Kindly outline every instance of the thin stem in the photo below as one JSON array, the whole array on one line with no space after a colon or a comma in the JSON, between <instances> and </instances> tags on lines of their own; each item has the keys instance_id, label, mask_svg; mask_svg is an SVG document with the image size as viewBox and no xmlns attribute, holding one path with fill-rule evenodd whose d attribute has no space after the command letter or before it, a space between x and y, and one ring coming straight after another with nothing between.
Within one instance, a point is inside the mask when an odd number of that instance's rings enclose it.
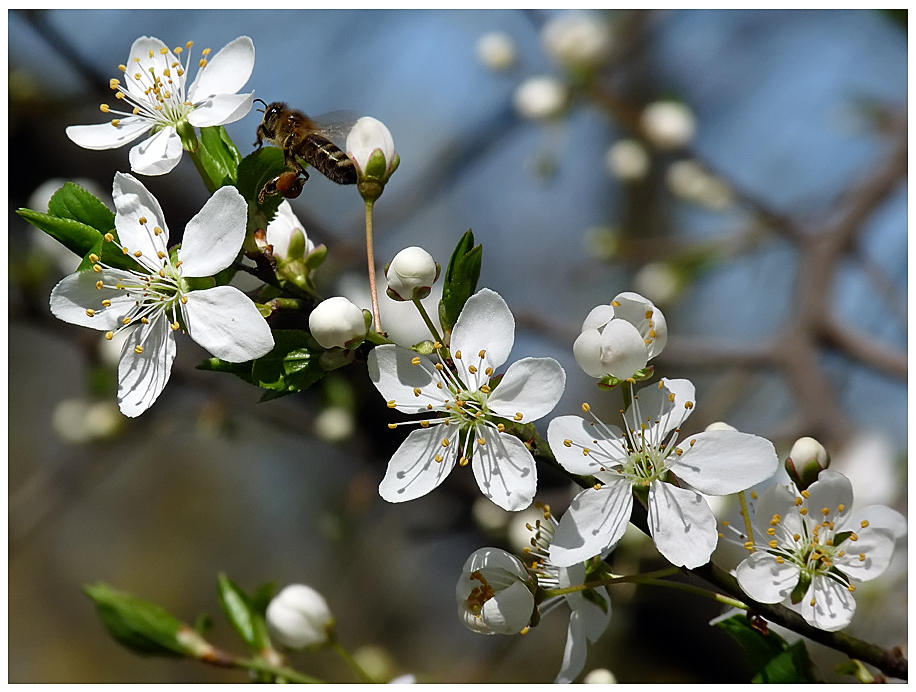
<instances>
[{"instance_id":1,"label":"thin stem","mask_svg":"<svg viewBox=\"0 0 916 692\"><path fill-rule=\"evenodd\" d=\"M671 567L644 574L639 574L618 576L584 583L579 585L555 589L545 590L545 597L552 597L605 586L622 583L652 583L656 578L670 576L681 572L680 568L675 567Z\"/></svg>"},{"instance_id":2,"label":"thin stem","mask_svg":"<svg viewBox=\"0 0 916 692\"><path fill-rule=\"evenodd\" d=\"M332 646L333 650L338 653L351 669L355 672L362 682L367 683L377 684L377 681L369 675L349 653L341 646L339 642L335 641Z\"/></svg>"},{"instance_id":3,"label":"thin stem","mask_svg":"<svg viewBox=\"0 0 916 692\"><path fill-rule=\"evenodd\" d=\"M224 654L213 658L200 658L204 662L223 667L230 667L243 669L266 674L292 682L310 684L322 684L324 681L284 666L274 665L259 657L248 659L238 658Z\"/></svg>"},{"instance_id":4,"label":"thin stem","mask_svg":"<svg viewBox=\"0 0 916 692\"><path fill-rule=\"evenodd\" d=\"M632 403L633 390L633 386L631 383L627 382L625 386L621 386L621 392L623 397L624 411L628 410Z\"/></svg>"},{"instance_id":5,"label":"thin stem","mask_svg":"<svg viewBox=\"0 0 916 692\"><path fill-rule=\"evenodd\" d=\"M747 541L752 548L754 544L753 528L749 512L745 491L740 491L738 495L741 508L741 513L744 519L747 536Z\"/></svg>"},{"instance_id":6,"label":"thin stem","mask_svg":"<svg viewBox=\"0 0 916 692\"><path fill-rule=\"evenodd\" d=\"M375 268L373 233L373 215L374 201L369 199L365 199L366 211L366 236L368 267L370 288L374 319L375 330L380 333L382 332L378 299Z\"/></svg>"},{"instance_id":7,"label":"thin stem","mask_svg":"<svg viewBox=\"0 0 916 692\"><path fill-rule=\"evenodd\" d=\"M200 154L201 148L199 145L196 150L192 151L186 150L189 154L204 182L208 190L211 194L215 192L218 186L211 179L204 166Z\"/></svg>"},{"instance_id":8,"label":"thin stem","mask_svg":"<svg viewBox=\"0 0 916 692\"><path fill-rule=\"evenodd\" d=\"M431 333L437 343L442 343L442 339L423 305L419 299L414 299L413 302L419 311L423 319Z\"/></svg>"},{"instance_id":9,"label":"thin stem","mask_svg":"<svg viewBox=\"0 0 916 692\"><path fill-rule=\"evenodd\" d=\"M739 600L725 595L688 584L657 579L649 579L639 582L646 584L666 587L689 592L698 595L705 597L735 608L747 611L749 609L747 605Z\"/></svg>"}]
</instances>

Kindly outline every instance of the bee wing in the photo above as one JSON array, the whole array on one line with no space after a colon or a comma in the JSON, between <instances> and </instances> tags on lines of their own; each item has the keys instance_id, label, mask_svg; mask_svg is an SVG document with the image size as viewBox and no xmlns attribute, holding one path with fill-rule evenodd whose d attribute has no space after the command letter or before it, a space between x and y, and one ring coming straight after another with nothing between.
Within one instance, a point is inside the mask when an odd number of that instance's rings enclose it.
<instances>
[{"instance_id":1,"label":"bee wing","mask_svg":"<svg viewBox=\"0 0 916 692\"><path fill-rule=\"evenodd\" d=\"M323 114L312 118L317 127L316 131L320 134L328 139L345 151L345 144L347 136L360 116L356 112L348 110L340 110Z\"/></svg>"}]
</instances>

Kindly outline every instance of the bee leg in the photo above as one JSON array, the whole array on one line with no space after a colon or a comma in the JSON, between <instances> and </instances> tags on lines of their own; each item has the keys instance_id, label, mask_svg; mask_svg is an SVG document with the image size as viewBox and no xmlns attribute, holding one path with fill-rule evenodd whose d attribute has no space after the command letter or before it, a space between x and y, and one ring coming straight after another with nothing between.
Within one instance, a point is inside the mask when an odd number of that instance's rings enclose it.
<instances>
[{"instance_id":1,"label":"bee leg","mask_svg":"<svg viewBox=\"0 0 916 692\"><path fill-rule=\"evenodd\" d=\"M258 198L259 204L263 204L265 197L269 195L280 194L287 199L292 199L298 197L301 193L304 184L309 178L309 174L303 170L289 170L268 181L263 187L259 193Z\"/></svg>"}]
</instances>

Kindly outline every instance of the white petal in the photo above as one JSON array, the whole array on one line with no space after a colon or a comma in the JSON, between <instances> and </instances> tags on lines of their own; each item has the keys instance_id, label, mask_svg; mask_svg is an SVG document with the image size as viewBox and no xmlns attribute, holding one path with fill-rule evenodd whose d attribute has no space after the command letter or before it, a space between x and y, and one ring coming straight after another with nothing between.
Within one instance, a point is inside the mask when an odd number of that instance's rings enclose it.
<instances>
[{"instance_id":1,"label":"white petal","mask_svg":"<svg viewBox=\"0 0 916 692\"><path fill-rule=\"evenodd\" d=\"M95 125L84 125L70 126L66 128L66 133L69 139L79 146L91 150L103 150L117 148L135 140L148 131L153 127L154 121L134 115L120 119L120 124L117 128L109 122Z\"/></svg>"},{"instance_id":2,"label":"white petal","mask_svg":"<svg viewBox=\"0 0 916 692\"><path fill-rule=\"evenodd\" d=\"M96 285L100 280L109 285L114 285L123 273L110 271L98 273L91 271L75 273L64 278L52 290L50 298L50 308L55 317L69 323L104 331L114 330L122 325L121 320L134 306L135 301L122 290L104 288L99 290ZM112 300L112 305L106 309L100 302L105 299ZM91 318L87 313L87 309L92 309L94 314Z\"/></svg>"},{"instance_id":3,"label":"white petal","mask_svg":"<svg viewBox=\"0 0 916 692\"><path fill-rule=\"evenodd\" d=\"M487 634L499 634L510 635L517 634L529 624L534 608L534 597L526 585L521 582L517 582L499 591L483 604L479 617L475 616L465 608L460 608L459 613L466 626L476 631ZM475 582L478 587L480 582Z\"/></svg>"},{"instance_id":4,"label":"white petal","mask_svg":"<svg viewBox=\"0 0 916 692\"><path fill-rule=\"evenodd\" d=\"M759 528L764 534L771 526L770 522L775 515L779 515L781 528L790 535L798 534L805 535L804 523L795 504L796 495L783 485L777 484L766 488L761 492L754 508L755 517Z\"/></svg>"},{"instance_id":5,"label":"white petal","mask_svg":"<svg viewBox=\"0 0 916 692\"><path fill-rule=\"evenodd\" d=\"M157 76L162 76L165 69L169 68L177 59L174 55L162 41L154 37L139 37L132 45L127 63L128 69L124 74L122 80L122 85L126 87L134 99L148 103L153 103L153 98L144 92L153 84L150 69L154 70ZM134 78L137 73L141 74L141 80ZM162 53L162 48L166 48L166 54Z\"/></svg>"},{"instance_id":6,"label":"white petal","mask_svg":"<svg viewBox=\"0 0 916 692\"><path fill-rule=\"evenodd\" d=\"M428 359L404 348L387 344L375 347L369 354L367 363L370 379L386 401L395 401L397 410L407 413L417 413L443 410L446 398L446 394L435 386L439 378L433 365ZM418 365L412 362L415 358L419 358ZM420 392L417 397L416 390Z\"/></svg>"},{"instance_id":7,"label":"white petal","mask_svg":"<svg viewBox=\"0 0 916 692\"><path fill-rule=\"evenodd\" d=\"M573 353L576 361L585 373L591 377L598 378L605 377L608 373L601 359L601 333L596 329L585 329L575 340L573 346Z\"/></svg>"},{"instance_id":8,"label":"white petal","mask_svg":"<svg viewBox=\"0 0 916 692\"><path fill-rule=\"evenodd\" d=\"M681 426L693 410L684 406L689 402L695 403L695 389L691 382L685 379L663 379L658 384L644 387L636 393L633 404L626 411L625 418L632 429L639 430L643 424L649 423L650 427L644 434L647 441L654 446L660 445L669 432ZM674 400L670 401L673 393Z\"/></svg>"},{"instance_id":9,"label":"white petal","mask_svg":"<svg viewBox=\"0 0 916 692\"><path fill-rule=\"evenodd\" d=\"M246 116L250 111L253 104L253 93L246 94L217 94L206 99L188 115L188 122L195 127L206 127L222 125L234 122Z\"/></svg>"},{"instance_id":10,"label":"white petal","mask_svg":"<svg viewBox=\"0 0 916 692\"><path fill-rule=\"evenodd\" d=\"M443 482L454 466L456 459L457 429L443 425L434 425L429 428L415 430L407 437L392 457L379 488L380 496L389 502L396 503L408 501L424 496ZM446 449L441 442L446 439L450 439L450 446ZM435 462L435 455L443 456L443 461Z\"/></svg>"},{"instance_id":11,"label":"white petal","mask_svg":"<svg viewBox=\"0 0 916 692\"><path fill-rule=\"evenodd\" d=\"M183 277L200 277L211 276L231 265L239 253L244 240L247 221L247 203L235 187L227 186L219 189L211 196L200 211L187 223L181 247L178 252L178 259L182 262L181 271Z\"/></svg>"},{"instance_id":12,"label":"white petal","mask_svg":"<svg viewBox=\"0 0 916 692\"><path fill-rule=\"evenodd\" d=\"M566 375L561 365L553 358L525 358L514 363L508 368L502 380L487 401L488 407L499 416L515 419L522 423L527 423L537 420L553 410L561 397L565 388ZM522 413L522 420L516 417L516 413Z\"/></svg>"},{"instance_id":13,"label":"white petal","mask_svg":"<svg viewBox=\"0 0 916 692\"><path fill-rule=\"evenodd\" d=\"M567 636L561 668L554 682L558 684L571 684L584 668L587 656L587 638L581 614L574 610L570 617Z\"/></svg>"},{"instance_id":14,"label":"white petal","mask_svg":"<svg viewBox=\"0 0 916 692\"><path fill-rule=\"evenodd\" d=\"M583 561L610 549L618 542L625 532L630 516L633 502L630 483L623 478L610 481L600 489L588 488L579 493L561 519L549 551L550 562L557 566L569 566Z\"/></svg>"},{"instance_id":15,"label":"white petal","mask_svg":"<svg viewBox=\"0 0 916 692\"><path fill-rule=\"evenodd\" d=\"M591 642L595 642L605 631L610 621L611 613L611 601L606 587L600 587L594 590L596 596L604 599L606 608L602 608L599 604L586 598L581 591L570 593L565 595L566 600L574 612L578 613L580 620L584 626L587 638ZM586 572L584 562L572 566L558 568L558 586L562 588L582 584L585 580Z\"/></svg>"},{"instance_id":16,"label":"white petal","mask_svg":"<svg viewBox=\"0 0 916 692\"><path fill-rule=\"evenodd\" d=\"M283 200L280 205L274 218L268 225L266 231L266 243L273 247L273 256L286 259L293 233L298 229L305 237L305 245L304 256L308 256L314 249L314 243L309 239L302 223L295 214L291 206L287 200Z\"/></svg>"},{"instance_id":17,"label":"white petal","mask_svg":"<svg viewBox=\"0 0 916 692\"><path fill-rule=\"evenodd\" d=\"M872 527L862 528L858 526L852 526L857 538L855 542L848 538L840 545L846 552L845 556L835 558L835 565L848 577L861 581L868 581L881 575L889 566L894 550L894 536L890 529Z\"/></svg>"},{"instance_id":18,"label":"white petal","mask_svg":"<svg viewBox=\"0 0 916 692\"><path fill-rule=\"evenodd\" d=\"M171 171L179 162L183 152L181 141L174 127L167 126L151 137L136 145L130 150L129 157L132 171L144 175L162 175Z\"/></svg>"},{"instance_id":19,"label":"white petal","mask_svg":"<svg viewBox=\"0 0 916 692\"><path fill-rule=\"evenodd\" d=\"M514 341L514 319L504 299L492 290L483 288L468 299L453 329L450 345L450 351L454 357L458 352L462 352L462 360L456 359L456 365L463 369L462 376L471 389L475 390L488 379L484 373L486 367L491 367L495 370L507 360ZM467 371L468 364L475 364L478 368L478 374L472 377ZM481 359L478 354L480 350L485 350L485 356Z\"/></svg>"},{"instance_id":20,"label":"white petal","mask_svg":"<svg viewBox=\"0 0 916 692\"><path fill-rule=\"evenodd\" d=\"M369 159L375 150L380 150L386 162L390 167L396 152L391 134L386 126L375 118L364 117L359 119L347 135L345 147L348 155L356 164L360 170L365 170Z\"/></svg>"},{"instance_id":21,"label":"white petal","mask_svg":"<svg viewBox=\"0 0 916 692\"><path fill-rule=\"evenodd\" d=\"M662 351L667 341L667 327L665 319L662 313L650 300L634 292L624 292L617 295L613 301L615 309L615 318L625 320L635 326L644 338L652 342L648 344L649 358L653 357Z\"/></svg>"},{"instance_id":22,"label":"white petal","mask_svg":"<svg viewBox=\"0 0 916 692\"><path fill-rule=\"evenodd\" d=\"M592 309L583 322L580 332L594 329L599 330L612 320L616 314L613 305L599 305Z\"/></svg>"},{"instance_id":23,"label":"white petal","mask_svg":"<svg viewBox=\"0 0 916 692\"><path fill-rule=\"evenodd\" d=\"M535 461L526 446L517 438L508 434L503 434L488 426L482 425L477 428L478 433L486 442L482 445L473 440L474 449L471 463L474 475L483 494L498 506L509 511L519 511L530 506L536 491L537 482Z\"/></svg>"},{"instance_id":24,"label":"white petal","mask_svg":"<svg viewBox=\"0 0 916 692\"><path fill-rule=\"evenodd\" d=\"M243 362L263 356L273 348L274 342L270 328L252 301L239 290L231 286L218 286L213 288L194 291L187 294L188 300L182 311L189 335L200 345L217 357L230 362Z\"/></svg>"},{"instance_id":25,"label":"white petal","mask_svg":"<svg viewBox=\"0 0 916 692\"><path fill-rule=\"evenodd\" d=\"M255 50L252 40L246 36L241 36L226 45L208 61L207 66L199 70L187 93L190 101L197 102L217 94L235 94L246 84L252 73L255 60Z\"/></svg>"},{"instance_id":26,"label":"white petal","mask_svg":"<svg viewBox=\"0 0 916 692\"><path fill-rule=\"evenodd\" d=\"M113 199L116 209L115 225L120 243L132 253L139 251L155 266L162 266L162 261L156 256L159 251L167 252L169 232L162 209L156 199L139 180L129 174L116 173L113 186ZM157 236L153 230L158 226L163 232ZM140 223L140 219L146 219L145 223Z\"/></svg>"},{"instance_id":27,"label":"white petal","mask_svg":"<svg viewBox=\"0 0 916 692\"><path fill-rule=\"evenodd\" d=\"M577 416L562 416L552 419L548 427L548 442L561 466L571 473L590 475L618 466L628 457L622 445L623 434L616 426L600 425ZM588 449L589 453L585 454L583 449ZM570 446L566 446L566 441L570 441Z\"/></svg>"},{"instance_id":28,"label":"white petal","mask_svg":"<svg viewBox=\"0 0 916 692\"><path fill-rule=\"evenodd\" d=\"M789 598L792 591L799 581L800 573L798 566L789 560L779 563L774 556L758 548L756 552L749 555L736 569L736 576L740 586L752 599L762 603L779 603Z\"/></svg>"},{"instance_id":29,"label":"white petal","mask_svg":"<svg viewBox=\"0 0 916 692\"><path fill-rule=\"evenodd\" d=\"M735 431L718 430L698 433L677 445L684 453L678 457L671 457L670 467L675 474L701 492L712 495L726 495L744 490L773 476L778 469L779 463L774 446L770 441L760 437Z\"/></svg>"},{"instance_id":30,"label":"white petal","mask_svg":"<svg viewBox=\"0 0 916 692\"><path fill-rule=\"evenodd\" d=\"M643 337L634 326L623 320L611 320L596 337L597 330L583 331L573 344L573 351L577 361L586 373L594 377L603 377L609 374L619 379L625 379L631 377L639 370L645 367L647 362L647 350Z\"/></svg>"},{"instance_id":31,"label":"white petal","mask_svg":"<svg viewBox=\"0 0 916 692\"><path fill-rule=\"evenodd\" d=\"M522 580L528 580L530 577L523 563L515 556L501 549L486 547L477 550L469 556L463 567L463 572L471 573L478 570L489 569L501 569L506 571Z\"/></svg>"},{"instance_id":32,"label":"white petal","mask_svg":"<svg viewBox=\"0 0 916 692\"><path fill-rule=\"evenodd\" d=\"M856 604L852 595L846 587L826 577L816 576L800 604L802 615L809 624L826 631L837 631L847 626L851 621L856 609ZM814 605L810 604L813 599Z\"/></svg>"},{"instance_id":33,"label":"white petal","mask_svg":"<svg viewBox=\"0 0 916 692\"><path fill-rule=\"evenodd\" d=\"M717 526L715 517L703 497L697 492L655 480L650 487L648 502L649 508L649 528L659 552L674 565L692 568L706 564L717 544Z\"/></svg>"},{"instance_id":34,"label":"white petal","mask_svg":"<svg viewBox=\"0 0 916 692\"><path fill-rule=\"evenodd\" d=\"M118 369L119 386L118 393L118 400L121 412L126 416L133 417L139 416L153 404L164 388L169 379L176 350L174 336L163 313L159 313L148 325L134 328L127 338L123 347ZM138 355L135 350L138 345L142 345L143 353Z\"/></svg>"},{"instance_id":35,"label":"white petal","mask_svg":"<svg viewBox=\"0 0 916 692\"><path fill-rule=\"evenodd\" d=\"M853 503L853 492L852 485L848 478L840 473L827 469L818 474L818 479L807 488L810 494L806 502L809 512L809 518L815 523L822 520L824 516L820 511L824 508L830 510L829 518L834 522L835 530L840 531L850 514ZM843 506L843 511L838 511L839 506Z\"/></svg>"}]
</instances>

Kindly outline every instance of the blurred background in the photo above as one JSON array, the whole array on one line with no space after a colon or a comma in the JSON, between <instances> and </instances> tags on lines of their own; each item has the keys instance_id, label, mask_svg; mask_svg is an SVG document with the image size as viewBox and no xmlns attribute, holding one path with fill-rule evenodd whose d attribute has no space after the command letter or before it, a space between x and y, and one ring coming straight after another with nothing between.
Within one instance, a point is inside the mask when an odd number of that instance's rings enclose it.
<instances>
[{"instance_id":1,"label":"blurred background","mask_svg":"<svg viewBox=\"0 0 916 692\"><path fill-rule=\"evenodd\" d=\"M471 474L458 468L434 494L404 505L386 504L376 487L402 436L361 366L337 371L307 392L266 403L241 380L194 369L208 354L182 336L170 383L155 405L137 420L122 418L116 408L115 355L106 350L99 333L58 322L47 309L50 290L77 262L14 214L22 206L45 211L49 195L69 179L109 196L115 171L129 171L128 148L84 151L65 138L65 126L103 122L98 103L112 100L107 84L139 35L216 51L239 35L251 36L258 55L246 91L316 114L345 108L381 119L391 131L402 163L376 207L376 257L383 266L403 247L420 244L443 265L468 227L485 249L481 283L505 297L518 321L513 358L551 355L566 367L569 386L554 415L575 413L586 398L606 421L621 407L617 393L601 393L572 359L571 345L590 309L632 289L652 299L668 318L669 342L655 371L695 381L698 403L685 434L718 420L773 440L782 457L802 434L819 438L854 484L857 508L881 502L907 513L907 20L905 11L620 11L573 15L544 11L9 11L9 681L14 682L118 682L243 681L244 673L133 655L107 636L81 586L100 581L160 604L187 622L214 614L213 642L242 653L215 597L221 570L248 591L265 582L310 584L324 594L337 618L341 642L382 679L409 672L428 682L549 682L559 669L568 619L563 605L524 637L485 637L466 630L456 618L454 587L468 554L485 544L510 549L524 543L525 516L510 516L481 498ZM622 586L611 591L614 613L609 631L590 648L587 669L608 668L620 682L746 681L750 671L728 636L707 624L719 606L674 590ZM324 296L365 292L364 205L356 192L314 175L292 206L312 240L329 246L329 259L316 276ZM886 647L906 645L906 552L883 577L860 587L851 633ZM175 237L208 196L187 156L172 174L142 180L160 201ZM617 571L650 570L663 565L638 532L624 541L611 559ZM353 676L332 653L293 656L295 666L320 678L349 682ZM539 497L561 515L574 492L562 475L539 468ZM261 114L254 112L226 128L244 155L251 151ZM844 657L811 644L820 674L831 680Z\"/></svg>"}]
</instances>

